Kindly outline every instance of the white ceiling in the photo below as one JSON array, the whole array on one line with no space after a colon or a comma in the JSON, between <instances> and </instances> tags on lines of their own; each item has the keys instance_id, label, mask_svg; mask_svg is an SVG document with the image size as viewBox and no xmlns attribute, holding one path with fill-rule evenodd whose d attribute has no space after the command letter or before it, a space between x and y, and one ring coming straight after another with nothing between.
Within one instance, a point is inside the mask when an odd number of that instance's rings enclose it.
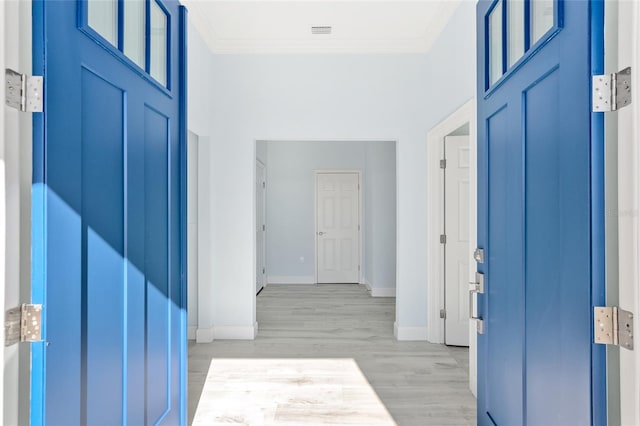
<instances>
[{"instance_id":1,"label":"white ceiling","mask_svg":"<svg viewBox=\"0 0 640 426\"><path fill-rule=\"evenodd\" d=\"M183 0L189 11L189 17L213 53L426 53L446 24L460 2L469 0L376 1L343 0L339 1L309 1L305 0L291 1L253 1ZM332 35L311 35L311 26L332 26Z\"/></svg>"}]
</instances>

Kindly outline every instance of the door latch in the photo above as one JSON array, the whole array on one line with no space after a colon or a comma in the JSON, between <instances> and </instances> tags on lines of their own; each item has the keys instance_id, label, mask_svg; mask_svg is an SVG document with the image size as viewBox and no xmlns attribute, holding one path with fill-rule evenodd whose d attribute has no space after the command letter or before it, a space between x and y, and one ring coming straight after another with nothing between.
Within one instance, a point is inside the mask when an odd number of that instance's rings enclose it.
<instances>
[{"instance_id":1,"label":"door latch","mask_svg":"<svg viewBox=\"0 0 640 426\"><path fill-rule=\"evenodd\" d=\"M634 348L633 330L633 314L618 307L604 307L598 306L594 308L594 343L601 344L616 345L631 350Z\"/></svg>"},{"instance_id":2,"label":"door latch","mask_svg":"<svg viewBox=\"0 0 640 426\"><path fill-rule=\"evenodd\" d=\"M484 322L482 317L478 316L474 311L474 294L484 294L484 274L476 271L475 278L475 282L470 282L469 297L469 319L476 321L476 329L479 334L484 334Z\"/></svg>"},{"instance_id":3,"label":"door latch","mask_svg":"<svg viewBox=\"0 0 640 426\"><path fill-rule=\"evenodd\" d=\"M21 342L37 342L42 340L41 333L42 305L38 304L24 304L21 306L7 310L5 314L5 346L9 346Z\"/></svg>"}]
</instances>

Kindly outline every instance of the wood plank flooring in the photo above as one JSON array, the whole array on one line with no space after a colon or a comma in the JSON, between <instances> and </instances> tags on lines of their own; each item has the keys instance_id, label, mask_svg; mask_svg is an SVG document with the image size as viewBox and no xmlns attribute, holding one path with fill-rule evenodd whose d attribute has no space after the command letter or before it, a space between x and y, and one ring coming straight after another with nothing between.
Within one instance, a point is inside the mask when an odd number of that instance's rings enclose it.
<instances>
[{"instance_id":1,"label":"wood plank flooring","mask_svg":"<svg viewBox=\"0 0 640 426\"><path fill-rule=\"evenodd\" d=\"M270 285L257 297L258 336L255 341L216 341L210 344L189 344L189 422L195 425L231 424L310 425L320 424L401 425L475 425L476 401L468 389L468 353L466 348L454 348L423 342L399 342L394 339L395 298L371 298L363 285Z\"/></svg>"}]
</instances>

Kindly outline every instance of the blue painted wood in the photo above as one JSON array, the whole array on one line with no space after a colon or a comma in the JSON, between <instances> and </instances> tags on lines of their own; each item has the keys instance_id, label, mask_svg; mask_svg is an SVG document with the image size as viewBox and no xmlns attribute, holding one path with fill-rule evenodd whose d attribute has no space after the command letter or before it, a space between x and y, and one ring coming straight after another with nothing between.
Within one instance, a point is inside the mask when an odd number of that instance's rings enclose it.
<instances>
[{"instance_id":1,"label":"blue painted wood","mask_svg":"<svg viewBox=\"0 0 640 426\"><path fill-rule=\"evenodd\" d=\"M486 15L493 2L480 0L477 11L478 37L478 244L485 249L486 261L477 268L485 274L485 293L478 298L479 315L484 318L485 333L478 336L478 425L605 425L606 411L604 349L592 343L592 307L604 302L604 267L603 134L599 117L591 113L590 89L592 73L602 66L602 51L592 47L602 43L602 1L556 1L556 26L490 89L486 84L487 60Z\"/></svg>"},{"instance_id":2,"label":"blue painted wood","mask_svg":"<svg viewBox=\"0 0 640 426\"><path fill-rule=\"evenodd\" d=\"M43 335L46 343L33 345L31 424L67 425L116 424L186 424L186 359L185 200L181 190L186 172L183 159L186 148L186 76L182 46L186 27L178 1L168 0L162 5L170 18L170 84L165 89L86 26L86 1L45 2L34 1L34 70L45 77L45 114L34 119L33 255L32 301L44 304Z\"/></svg>"}]
</instances>

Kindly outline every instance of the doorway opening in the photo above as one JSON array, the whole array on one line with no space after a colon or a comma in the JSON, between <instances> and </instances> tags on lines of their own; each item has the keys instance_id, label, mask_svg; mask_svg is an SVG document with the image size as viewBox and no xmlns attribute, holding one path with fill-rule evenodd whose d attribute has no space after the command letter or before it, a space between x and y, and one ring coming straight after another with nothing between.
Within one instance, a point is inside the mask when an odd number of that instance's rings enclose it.
<instances>
[{"instance_id":1,"label":"doorway opening","mask_svg":"<svg viewBox=\"0 0 640 426\"><path fill-rule=\"evenodd\" d=\"M265 141L257 140L256 145L256 162L260 165L256 169L256 281L258 286L263 274L265 287L276 285L314 285L320 283L346 284L350 283L364 285L372 297L395 297L396 252L396 144L392 141ZM262 169L266 178L261 182ZM265 214L263 223L261 216L263 209Z\"/></svg>"},{"instance_id":2,"label":"doorway opening","mask_svg":"<svg viewBox=\"0 0 640 426\"><path fill-rule=\"evenodd\" d=\"M475 261L472 256L476 243L476 197L477 175L475 99L471 99L430 131L427 137L427 241L428 311L428 338L429 342L469 347L468 353L470 389L475 395L476 381L476 338L475 325L468 320L469 306L469 282L474 281Z\"/></svg>"}]
</instances>

